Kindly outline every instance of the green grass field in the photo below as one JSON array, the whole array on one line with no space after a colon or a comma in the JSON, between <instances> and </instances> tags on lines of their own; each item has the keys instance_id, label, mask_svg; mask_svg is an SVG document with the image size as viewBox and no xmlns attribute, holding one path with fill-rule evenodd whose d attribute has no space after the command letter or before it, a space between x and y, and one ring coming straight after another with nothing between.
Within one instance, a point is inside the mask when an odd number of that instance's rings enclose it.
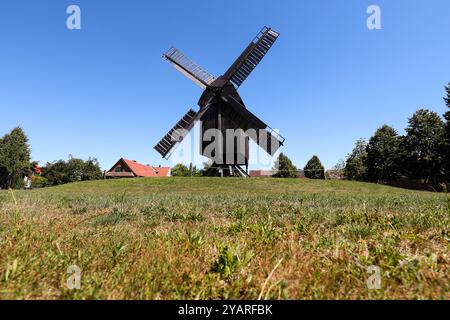
<instances>
[{"instance_id":1,"label":"green grass field","mask_svg":"<svg viewBox=\"0 0 450 320\"><path fill-rule=\"evenodd\" d=\"M85 182L31 191L0 191L0 299L302 299L450 299L450 200L448 195L404 190L377 185L344 181L325 181L262 179L168 178ZM81 288L73 290L67 288L68 268L76 264L81 270ZM378 266L381 273L381 289L368 289L367 283L371 278L368 266Z\"/></svg>"}]
</instances>

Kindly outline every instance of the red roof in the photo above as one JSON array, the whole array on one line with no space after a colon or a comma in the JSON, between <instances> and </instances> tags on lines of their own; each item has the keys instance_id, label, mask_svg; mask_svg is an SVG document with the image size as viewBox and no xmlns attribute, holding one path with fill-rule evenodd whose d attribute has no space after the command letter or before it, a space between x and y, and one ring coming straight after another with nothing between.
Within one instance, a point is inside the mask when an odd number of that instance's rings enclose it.
<instances>
[{"instance_id":1,"label":"red roof","mask_svg":"<svg viewBox=\"0 0 450 320\"><path fill-rule=\"evenodd\" d=\"M125 164L131 171L135 176L140 177L166 177L170 175L170 172L171 168L169 167L155 167L138 163L138 162L130 160L123 158L121 158L113 167L110 171L111 172L117 165L117 164L121 162Z\"/></svg>"},{"instance_id":2,"label":"red roof","mask_svg":"<svg viewBox=\"0 0 450 320\"><path fill-rule=\"evenodd\" d=\"M273 170L251 170L249 175L252 177L272 177L276 172Z\"/></svg>"}]
</instances>

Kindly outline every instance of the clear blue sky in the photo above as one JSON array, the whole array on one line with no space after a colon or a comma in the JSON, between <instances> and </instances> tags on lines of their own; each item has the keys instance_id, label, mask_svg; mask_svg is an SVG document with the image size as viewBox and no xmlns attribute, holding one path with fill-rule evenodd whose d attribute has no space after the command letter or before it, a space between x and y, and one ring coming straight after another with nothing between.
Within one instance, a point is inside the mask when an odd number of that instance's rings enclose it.
<instances>
[{"instance_id":1,"label":"clear blue sky","mask_svg":"<svg viewBox=\"0 0 450 320\"><path fill-rule=\"evenodd\" d=\"M214 75L221 75L262 27L267 24L280 32L281 36L274 47L240 89L240 93L249 108L272 127L280 129L287 142L284 150L300 168L314 154L318 155L328 169L350 152L357 138L370 137L377 128L386 123L403 133L408 117L421 106L442 114L445 110L443 99L445 84L450 81L450 0L382 0L237 1L193 0L189 1L47 0L1 0L0 8L0 133L4 134L17 125L21 125L29 136L33 159L44 162L65 158L70 154L83 158L95 155L106 170L121 156L154 165L171 163L162 160L152 147L190 107L195 107L202 91L159 58L173 44ZM71 4L80 5L82 12L82 30L71 31L66 28L66 7ZM378 4L382 11L382 30L369 31L366 26L366 9L371 4Z\"/></svg>"}]
</instances>

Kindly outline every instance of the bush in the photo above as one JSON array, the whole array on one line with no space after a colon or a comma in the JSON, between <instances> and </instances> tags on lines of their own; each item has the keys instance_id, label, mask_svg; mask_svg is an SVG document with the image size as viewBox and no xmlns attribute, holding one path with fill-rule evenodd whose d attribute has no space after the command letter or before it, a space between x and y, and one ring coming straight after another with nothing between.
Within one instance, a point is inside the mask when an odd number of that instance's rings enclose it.
<instances>
[{"instance_id":1,"label":"bush","mask_svg":"<svg viewBox=\"0 0 450 320\"><path fill-rule=\"evenodd\" d=\"M183 177L196 176L194 177L202 176L203 172L202 170L197 169L197 167L191 165L191 169L183 164L179 163L174 166L171 170L171 176L176 177Z\"/></svg>"},{"instance_id":2,"label":"bush","mask_svg":"<svg viewBox=\"0 0 450 320\"><path fill-rule=\"evenodd\" d=\"M186 177L190 175L189 168L183 164L179 163L181 164L176 164L171 170L171 176L176 177Z\"/></svg>"},{"instance_id":3,"label":"bush","mask_svg":"<svg viewBox=\"0 0 450 320\"><path fill-rule=\"evenodd\" d=\"M32 188L41 188L46 186L48 181L45 177L39 176L32 176L32 185L31 183Z\"/></svg>"}]
</instances>

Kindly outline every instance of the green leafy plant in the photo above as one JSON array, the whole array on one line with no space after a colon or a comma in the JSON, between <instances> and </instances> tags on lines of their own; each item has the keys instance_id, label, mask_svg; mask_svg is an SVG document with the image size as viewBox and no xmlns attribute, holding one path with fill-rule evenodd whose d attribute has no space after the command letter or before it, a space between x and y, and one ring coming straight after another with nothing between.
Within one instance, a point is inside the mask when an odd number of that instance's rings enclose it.
<instances>
[{"instance_id":1,"label":"green leafy plant","mask_svg":"<svg viewBox=\"0 0 450 320\"><path fill-rule=\"evenodd\" d=\"M253 257L253 253L249 252L242 254L238 248L233 248L225 245L218 245L218 256L211 267L211 271L220 274L222 278L229 279L234 275L242 268L246 267L250 262Z\"/></svg>"}]
</instances>

